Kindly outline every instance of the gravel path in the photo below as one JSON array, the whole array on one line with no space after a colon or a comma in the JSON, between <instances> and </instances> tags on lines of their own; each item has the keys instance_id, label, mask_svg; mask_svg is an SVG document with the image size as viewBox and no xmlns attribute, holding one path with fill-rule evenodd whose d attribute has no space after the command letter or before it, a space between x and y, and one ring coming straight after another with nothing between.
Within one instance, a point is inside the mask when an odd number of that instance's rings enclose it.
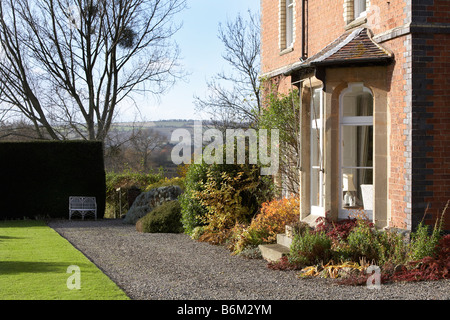
<instances>
[{"instance_id":1,"label":"gravel path","mask_svg":"<svg viewBox=\"0 0 450 320\"><path fill-rule=\"evenodd\" d=\"M371 290L366 287L355 287L338 285L327 279L298 279L294 271L287 272L275 271L268 269L264 260L256 260L233 256L224 248L194 241L184 234L141 234L136 231L134 226L124 224L119 220L83 221L51 221L49 225L82 252L127 293L129 297L136 300L252 300L269 300L344 299L348 300L419 299L450 299L450 281L442 281L411 283L401 283L382 285L380 290Z\"/></svg>"}]
</instances>

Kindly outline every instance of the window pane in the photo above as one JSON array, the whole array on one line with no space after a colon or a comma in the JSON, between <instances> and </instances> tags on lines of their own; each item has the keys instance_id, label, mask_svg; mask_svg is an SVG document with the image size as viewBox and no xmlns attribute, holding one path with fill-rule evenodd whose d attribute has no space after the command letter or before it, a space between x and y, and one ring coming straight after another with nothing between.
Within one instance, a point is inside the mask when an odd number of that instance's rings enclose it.
<instances>
[{"instance_id":1,"label":"window pane","mask_svg":"<svg viewBox=\"0 0 450 320\"><path fill-rule=\"evenodd\" d=\"M293 35L294 19L293 0L286 0L286 46L289 47L293 44Z\"/></svg>"},{"instance_id":2,"label":"window pane","mask_svg":"<svg viewBox=\"0 0 450 320\"><path fill-rule=\"evenodd\" d=\"M311 141L310 139L311 146L310 150L311 154L311 198L312 214L323 214L322 210L324 206L323 193L324 174L322 170L323 166L323 135L322 112L323 112L322 89L316 87L313 91L310 114L311 120Z\"/></svg>"},{"instance_id":3,"label":"window pane","mask_svg":"<svg viewBox=\"0 0 450 320\"><path fill-rule=\"evenodd\" d=\"M373 126L348 126L346 125L342 127L342 167L373 167Z\"/></svg>"},{"instance_id":4,"label":"window pane","mask_svg":"<svg viewBox=\"0 0 450 320\"><path fill-rule=\"evenodd\" d=\"M360 17L366 10L366 0L354 0L354 18L356 19Z\"/></svg>"},{"instance_id":5,"label":"window pane","mask_svg":"<svg viewBox=\"0 0 450 320\"><path fill-rule=\"evenodd\" d=\"M342 180L342 205L345 209L350 207L365 210L373 210L373 169L352 169L344 168L342 171L341 182Z\"/></svg>"},{"instance_id":6,"label":"window pane","mask_svg":"<svg viewBox=\"0 0 450 320\"><path fill-rule=\"evenodd\" d=\"M312 168L311 173L311 205L313 206L322 207L323 205L321 199L322 201L322 194L323 194L321 189L323 184L323 176L320 170L315 168Z\"/></svg>"},{"instance_id":7,"label":"window pane","mask_svg":"<svg viewBox=\"0 0 450 320\"><path fill-rule=\"evenodd\" d=\"M358 84L354 84L348 87L352 89L342 97L341 137L340 145L341 159L341 170L340 175L342 192L341 196L342 204L342 208L350 210L364 210L370 218L373 208L373 186L374 144L373 137L374 133L373 118L373 98L368 89Z\"/></svg>"},{"instance_id":8,"label":"window pane","mask_svg":"<svg viewBox=\"0 0 450 320\"><path fill-rule=\"evenodd\" d=\"M320 166L320 139L319 141L320 135L320 130L318 129L311 129L311 164L313 167L316 166Z\"/></svg>"},{"instance_id":9,"label":"window pane","mask_svg":"<svg viewBox=\"0 0 450 320\"><path fill-rule=\"evenodd\" d=\"M321 118L321 110L320 106L322 89L314 89L313 92L313 98L312 105L311 118L312 120Z\"/></svg>"},{"instance_id":10,"label":"window pane","mask_svg":"<svg viewBox=\"0 0 450 320\"><path fill-rule=\"evenodd\" d=\"M373 116L373 99L371 93L366 93L352 94L348 94L344 97L343 102L343 117L364 116Z\"/></svg>"}]
</instances>

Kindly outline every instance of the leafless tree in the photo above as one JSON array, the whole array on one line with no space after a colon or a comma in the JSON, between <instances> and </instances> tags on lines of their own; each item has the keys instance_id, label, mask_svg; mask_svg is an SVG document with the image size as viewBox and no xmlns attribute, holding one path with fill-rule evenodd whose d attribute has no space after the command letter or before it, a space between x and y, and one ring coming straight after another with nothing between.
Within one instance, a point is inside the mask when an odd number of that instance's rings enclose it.
<instances>
[{"instance_id":1,"label":"leafless tree","mask_svg":"<svg viewBox=\"0 0 450 320\"><path fill-rule=\"evenodd\" d=\"M138 156L139 162L145 172L149 171L150 166L150 162L149 164L150 157L155 150L160 149L167 144L168 140L167 138L156 131L150 128L134 128L130 138L130 142L133 152Z\"/></svg>"},{"instance_id":2,"label":"leafless tree","mask_svg":"<svg viewBox=\"0 0 450 320\"><path fill-rule=\"evenodd\" d=\"M242 122L256 125L258 121L258 116L261 109L259 76L260 68L260 28L259 15L248 12L248 19L245 19L239 14L234 21L229 21L224 25L219 25L219 32L218 36L225 48L222 57L232 69L231 73L219 72L212 81L207 82L208 92L206 98L195 97L195 103L198 110L210 114L213 120L217 120L225 126L234 126Z\"/></svg>"},{"instance_id":3,"label":"leafless tree","mask_svg":"<svg viewBox=\"0 0 450 320\"><path fill-rule=\"evenodd\" d=\"M38 137L32 125L31 125L25 121L21 120L17 120L13 122L5 122L0 120L0 141L27 141L34 140L38 139Z\"/></svg>"},{"instance_id":4,"label":"leafless tree","mask_svg":"<svg viewBox=\"0 0 450 320\"><path fill-rule=\"evenodd\" d=\"M182 69L179 64L179 50L172 37L180 27L172 18L186 7L186 0L0 0L0 112L15 112L26 117L34 127L40 138L65 139L73 136L90 140L104 140L121 103L132 102L134 94L145 93L158 96L171 86L176 79L182 76Z\"/></svg>"},{"instance_id":5,"label":"leafless tree","mask_svg":"<svg viewBox=\"0 0 450 320\"><path fill-rule=\"evenodd\" d=\"M149 172L154 166L154 161L160 154L169 141L168 137L156 130L142 125L142 122L134 122L123 126L117 125L113 125L108 134L105 140L105 166L108 171L112 171L119 172L128 169L145 172Z\"/></svg>"},{"instance_id":6,"label":"leafless tree","mask_svg":"<svg viewBox=\"0 0 450 320\"><path fill-rule=\"evenodd\" d=\"M123 171L125 164L129 162L126 157L126 147L129 142L130 138L130 134L124 134L124 132L118 128L112 126L107 135L104 141L104 157L105 167L106 171L119 172Z\"/></svg>"}]
</instances>

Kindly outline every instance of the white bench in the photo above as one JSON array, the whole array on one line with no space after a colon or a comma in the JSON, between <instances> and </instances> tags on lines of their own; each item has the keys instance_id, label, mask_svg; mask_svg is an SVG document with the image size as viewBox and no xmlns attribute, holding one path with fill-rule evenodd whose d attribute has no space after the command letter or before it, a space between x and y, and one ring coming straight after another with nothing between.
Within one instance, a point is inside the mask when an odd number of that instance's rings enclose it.
<instances>
[{"instance_id":1,"label":"white bench","mask_svg":"<svg viewBox=\"0 0 450 320\"><path fill-rule=\"evenodd\" d=\"M70 220L73 214L77 213L81 215L82 219L83 221L85 216L85 215L89 214L94 215L95 221L97 218L97 208L96 199L97 198L93 197L92 197L71 196L70 198L69 196L69 220Z\"/></svg>"}]
</instances>

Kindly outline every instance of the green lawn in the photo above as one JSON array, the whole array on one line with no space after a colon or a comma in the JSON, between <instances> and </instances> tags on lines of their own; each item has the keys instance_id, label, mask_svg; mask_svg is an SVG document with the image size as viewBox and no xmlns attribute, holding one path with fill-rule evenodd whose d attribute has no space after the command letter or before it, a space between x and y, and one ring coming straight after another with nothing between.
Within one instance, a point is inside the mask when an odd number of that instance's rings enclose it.
<instances>
[{"instance_id":1,"label":"green lawn","mask_svg":"<svg viewBox=\"0 0 450 320\"><path fill-rule=\"evenodd\" d=\"M0 221L0 300L94 300L123 300L129 299L124 292L79 251L52 229L43 222L39 221ZM69 266L79 266L79 273L67 273ZM79 283L81 288L68 289Z\"/></svg>"}]
</instances>

